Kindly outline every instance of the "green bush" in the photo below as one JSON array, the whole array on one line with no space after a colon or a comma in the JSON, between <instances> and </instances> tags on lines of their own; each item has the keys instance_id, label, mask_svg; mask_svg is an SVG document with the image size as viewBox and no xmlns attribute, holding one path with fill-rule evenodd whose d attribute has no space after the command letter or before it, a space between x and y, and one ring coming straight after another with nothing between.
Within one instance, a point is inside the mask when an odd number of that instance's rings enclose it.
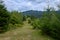
<instances>
[{"instance_id":1,"label":"green bush","mask_svg":"<svg viewBox=\"0 0 60 40\"><path fill-rule=\"evenodd\" d=\"M27 18L29 24L30 23L31 23L32 20L29 18Z\"/></svg>"},{"instance_id":2,"label":"green bush","mask_svg":"<svg viewBox=\"0 0 60 40\"><path fill-rule=\"evenodd\" d=\"M41 18L40 19L36 19L32 21L31 25L33 25L33 28L36 29L36 28L40 30L41 30L42 33L51 37L55 39L56 40L60 40L60 21L59 17L55 11L51 11L47 12L48 11L44 12ZM60 14L59 13L59 15L60 15Z\"/></svg>"},{"instance_id":3,"label":"green bush","mask_svg":"<svg viewBox=\"0 0 60 40\"><path fill-rule=\"evenodd\" d=\"M57 40L60 40L60 21L56 15L57 14L52 13L54 14L51 14L48 16L45 17L47 18L43 17L45 18L41 17L43 18L39 21L43 24L41 25L40 23L41 27L40 26L42 33L43 33L50 36L51 37L52 37ZM42 21L42 19L43 19L43 20Z\"/></svg>"},{"instance_id":4,"label":"green bush","mask_svg":"<svg viewBox=\"0 0 60 40\"><path fill-rule=\"evenodd\" d=\"M42 33L43 33L52 37L57 40L60 40L60 23L59 22L55 23L57 22L53 23L45 24L42 26L41 27ZM51 22L52 22L52 21L51 20Z\"/></svg>"},{"instance_id":5,"label":"green bush","mask_svg":"<svg viewBox=\"0 0 60 40\"><path fill-rule=\"evenodd\" d=\"M4 6L1 0L0 5L0 33L2 33L8 30L8 28L10 17L9 13Z\"/></svg>"},{"instance_id":6,"label":"green bush","mask_svg":"<svg viewBox=\"0 0 60 40\"><path fill-rule=\"evenodd\" d=\"M35 19L32 21L31 22L32 27L33 25L33 29L40 29L40 24L39 26L40 22L39 19Z\"/></svg>"},{"instance_id":7,"label":"green bush","mask_svg":"<svg viewBox=\"0 0 60 40\"><path fill-rule=\"evenodd\" d=\"M10 23L14 24L12 25L17 24L22 24L23 20L23 16L20 12L16 11L12 11L11 14L11 18Z\"/></svg>"},{"instance_id":8,"label":"green bush","mask_svg":"<svg viewBox=\"0 0 60 40\"><path fill-rule=\"evenodd\" d=\"M23 21L26 21L27 17L23 15Z\"/></svg>"}]
</instances>

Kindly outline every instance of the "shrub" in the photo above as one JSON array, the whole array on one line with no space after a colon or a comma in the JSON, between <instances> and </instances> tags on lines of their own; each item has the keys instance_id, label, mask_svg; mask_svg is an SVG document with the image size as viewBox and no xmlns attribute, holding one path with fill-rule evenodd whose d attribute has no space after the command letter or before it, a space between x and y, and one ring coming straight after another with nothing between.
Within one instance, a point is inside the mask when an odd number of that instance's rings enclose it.
<instances>
[{"instance_id":1,"label":"shrub","mask_svg":"<svg viewBox=\"0 0 60 40\"><path fill-rule=\"evenodd\" d=\"M33 19L35 20L31 21L31 25L33 26L33 29L40 29L40 25L38 24L40 24L39 19Z\"/></svg>"},{"instance_id":2,"label":"shrub","mask_svg":"<svg viewBox=\"0 0 60 40\"><path fill-rule=\"evenodd\" d=\"M16 11L12 11L11 14L11 18L10 23L14 24L12 25L17 24L22 24L23 20L23 16L20 12Z\"/></svg>"},{"instance_id":3,"label":"shrub","mask_svg":"<svg viewBox=\"0 0 60 40\"><path fill-rule=\"evenodd\" d=\"M44 24L42 26L40 23L42 32L43 33L52 37L57 40L60 40L60 21L56 15L57 14L50 14L49 18L48 15L45 19L43 18L45 20L39 20L43 22L40 22Z\"/></svg>"},{"instance_id":4,"label":"shrub","mask_svg":"<svg viewBox=\"0 0 60 40\"><path fill-rule=\"evenodd\" d=\"M8 12L2 3L1 1L0 6L0 33L2 33L8 30L9 20L10 20L10 16Z\"/></svg>"},{"instance_id":5,"label":"shrub","mask_svg":"<svg viewBox=\"0 0 60 40\"><path fill-rule=\"evenodd\" d=\"M40 19L36 19L33 21L32 22L33 28L36 29L37 28L42 31L42 33L47 35L55 39L56 40L60 40L60 20L58 16L58 14L57 16L55 11L50 11L52 12L47 12L49 13L45 12Z\"/></svg>"}]
</instances>

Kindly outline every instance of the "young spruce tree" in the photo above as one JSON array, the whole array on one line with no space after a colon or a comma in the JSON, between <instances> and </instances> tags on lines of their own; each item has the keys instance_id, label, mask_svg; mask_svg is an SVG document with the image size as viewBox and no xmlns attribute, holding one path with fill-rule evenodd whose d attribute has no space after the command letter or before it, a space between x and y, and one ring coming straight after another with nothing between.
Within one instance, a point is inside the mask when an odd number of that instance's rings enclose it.
<instances>
[{"instance_id":1,"label":"young spruce tree","mask_svg":"<svg viewBox=\"0 0 60 40\"><path fill-rule=\"evenodd\" d=\"M9 21L10 16L9 16L8 12L5 7L2 1L0 1L0 33L7 31L8 27Z\"/></svg>"}]
</instances>

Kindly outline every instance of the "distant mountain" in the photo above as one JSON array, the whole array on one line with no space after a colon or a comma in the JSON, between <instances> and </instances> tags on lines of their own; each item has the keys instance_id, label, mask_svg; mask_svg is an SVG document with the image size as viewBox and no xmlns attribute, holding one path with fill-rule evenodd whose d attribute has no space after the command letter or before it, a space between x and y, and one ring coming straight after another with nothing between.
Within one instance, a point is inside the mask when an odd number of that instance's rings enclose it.
<instances>
[{"instance_id":1,"label":"distant mountain","mask_svg":"<svg viewBox=\"0 0 60 40\"><path fill-rule=\"evenodd\" d=\"M27 11L23 12L22 11L23 15L27 15L31 16L40 17L42 15L43 11L40 11L31 10Z\"/></svg>"}]
</instances>

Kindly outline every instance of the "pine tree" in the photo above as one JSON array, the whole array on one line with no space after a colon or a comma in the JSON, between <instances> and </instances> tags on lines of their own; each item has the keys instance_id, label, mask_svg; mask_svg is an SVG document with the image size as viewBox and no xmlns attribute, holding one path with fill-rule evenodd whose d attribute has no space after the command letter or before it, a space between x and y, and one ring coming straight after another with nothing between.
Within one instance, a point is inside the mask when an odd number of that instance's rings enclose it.
<instances>
[{"instance_id":1,"label":"pine tree","mask_svg":"<svg viewBox=\"0 0 60 40\"><path fill-rule=\"evenodd\" d=\"M4 32L8 29L9 19L10 17L7 10L6 9L2 1L0 1L0 33L3 32Z\"/></svg>"}]
</instances>

